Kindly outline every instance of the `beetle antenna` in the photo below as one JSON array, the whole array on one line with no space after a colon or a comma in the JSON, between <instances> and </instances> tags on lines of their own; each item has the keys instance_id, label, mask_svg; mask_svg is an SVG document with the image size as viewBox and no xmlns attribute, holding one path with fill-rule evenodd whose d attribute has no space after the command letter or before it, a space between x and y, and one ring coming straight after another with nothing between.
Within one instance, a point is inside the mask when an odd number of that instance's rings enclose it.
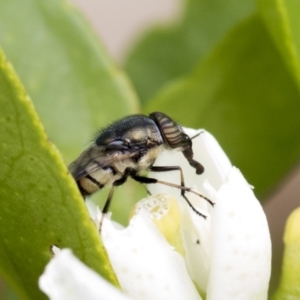
<instances>
[{"instance_id":1,"label":"beetle antenna","mask_svg":"<svg viewBox=\"0 0 300 300\"><path fill-rule=\"evenodd\" d=\"M190 138L193 139L197 137L206 131L203 130L201 131L192 137Z\"/></svg>"}]
</instances>

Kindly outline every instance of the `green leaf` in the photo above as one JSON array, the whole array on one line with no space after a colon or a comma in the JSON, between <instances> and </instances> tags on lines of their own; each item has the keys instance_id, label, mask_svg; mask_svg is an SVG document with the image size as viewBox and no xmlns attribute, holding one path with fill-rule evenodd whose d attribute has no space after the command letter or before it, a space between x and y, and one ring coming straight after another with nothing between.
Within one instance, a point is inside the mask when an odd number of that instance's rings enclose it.
<instances>
[{"instance_id":1,"label":"green leaf","mask_svg":"<svg viewBox=\"0 0 300 300\"><path fill-rule=\"evenodd\" d=\"M300 20L299 16L300 6L300 2L292 0L257 0L258 8L275 43L282 55L296 82L300 89Z\"/></svg>"},{"instance_id":2,"label":"green leaf","mask_svg":"<svg viewBox=\"0 0 300 300\"><path fill-rule=\"evenodd\" d=\"M166 112L186 126L206 129L215 135L234 165L240 168L250 183L255 186L255 191L259 193L270 191L279 181L294 165L299 160L300 148L300 141L299 137L300 127L299 117L300 113L300 96L296 86L271 40L259 17L254 15L253 17L237 26L215 50L205 62L201 63L192 76L176 82L163 90L146 108L148 112L158 110Z\"/></svg>"},{"instance_id":3,"label":"green leaf","mask_svg":"<svg viewBox=\"0 0 300 300\"><path fill-rule=\"evenodd\" d=\"M95 34L80 14L65 1L57 0L12 0L8 1L0 1L0 42L7 56L14 66L33 101L49 136L63 154L65 160L69 162L76 157L86 144L101 127L116 119L139 110L136 96L126 78L116 67Z\"/></svg>"},{"instance_id":4,"label":"green leaf","mask_svg":"<svg viewBox=\"0 0 300 300\"><path fill-rule=\"evenodd\" d=\"M26 92L20 83L11 66L6 60L2 52L0 52L0 151L1 162L0 183L0 213L0 273L17 291L25 299L40 299L44 298L38 288L38 278L41 274L46 264L52 256L51 246L55 245L61 248L71 248L76 256L112 283L117 285L117 281L108 261L107 254L100 242L98 233L88 214L83 201L75 184L56 149L48 139Z\"/></svg>"},{"instance_id":5,"label":"green leaf","mask_svg":"<svg viewBox=\"0 0 300 300\"><path fill-rule=\"evenodd\" d=\"M279 288L275 294L272 298L274 300L295 300L300 299L300 207L294 211L289 217L286 225L284 237L284 242L285 246L283 262L282 275Z\"/></svg>"},{"instance_id":6,"label":"green leaf","mask_svg":"<svg viewBox=\"0 0 300 300\"><path fill-rule=\"evenodd\" d=\"M133 82L142 101L145 102L151 98L162 85L174 79L190 72L198 61L205 57L222 37L239 21L248 16L254 11L254 4L252 0L248 0L241 2L237 0L229 0L225 1L213 0L185 0L185 5L184 14L181 20L175 24L167 26L158 26L151 30L143 37L139 41L129 54L125 67Z\"/></svg>"},{"instance_id":7,"label":"green leaf","mask_svg":"<svg viewBox=\"0 0 300 300\"><path fill-rule=\"evenodd\" d=\"M5 300L20 300L20 299L17 295L1 277L0 280L0 299Z\"/></svg>"},{"instance_id":8,"label":"green leaf","mask_svg":"<svg viewBox=\"0 0 300 300\"><path fill-rule=\"evenodd\" d=\"M117 69L105 49L89 26L80 14L65 1L55 0L12 0L8 1L0 1L0 42L34 102L36 108L50 138L63 154L64 160L69 163L77 157L90 143L100 128L117 119L139 111L139 107L136 96L127 79L121 71ZM127 222L131 204L140 199L145 193L139 184L129 181L116 192L112 204L113 218L124 224ZM95 196L101 208L109 192L105 190Z\"/></svg>"}]
</instances>

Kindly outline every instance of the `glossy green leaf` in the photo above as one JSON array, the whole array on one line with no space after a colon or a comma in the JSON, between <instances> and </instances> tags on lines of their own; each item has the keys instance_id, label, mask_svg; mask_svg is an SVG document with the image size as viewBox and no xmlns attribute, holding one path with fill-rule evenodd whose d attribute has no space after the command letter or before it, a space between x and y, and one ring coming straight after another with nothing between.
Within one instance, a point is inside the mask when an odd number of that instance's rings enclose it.
<instances>
[{"instance_id":1,"label":"glossy green leaf","mask_svg":"<svg viewBox=\"0 0 300 300\"><path fill-rule=\"evenodd\" d=\"M102 44L78 11L63 0L11 0L9 1L0 1L0 42L34 102L36 108L50 138L62 153L65 161L69 163L76 158L90 143L100 128L117 119L139 111L137 99L135 94L123 73L117 69ZM146 194L140 185L129 180L126 184L116 191L112 205L113 217L123 223L127 222L131 204ZM105 190L95 197L102 207L109 191Z\"/></svg>"},{"instance_id":2,"label":"glossy green leaf","mask_svg":"<svg viewBox=\"0 0 300 300\"><path fill-rule=\"evenodd\" d=\"M33 101L49 136L62 153L66 161L69 162L78 155L97 131L103 126L116 119L138 111L138 105L136 96L126 78L116 67L107 53L104 47L79 12L63 0L11 0L9 1L0 1L0 42L7 56L14 66Z\"/></svg>"},{"instance_id":3,"label":"glossy green leaf","mask_svg":"<svg viewBox=\"0 0 300 300\"><path fill-rule=\"evenodd\" d=\"M287 222L285 230L284 239L285 248L283 261L282 276L280 281L280 285L272 300L296 300L300 299L300 207L291 214Z\"/></svg>"},{"instance_id":4,"label":"glossy green leaf","mask_svg":"<svg viewBox=\"0 0 300 300\"><path fill-rule=\"evenodd\" d=\"M225 1L213 0L186 0L185 3L184 15L181 21L168 26L160 26L153 29L140 40L130 53L125 66L126 70L132 79L138 93L142 101L145 102L151 98L161 86L173 79L186 74L193 70L196 63L207 55L221 38L239 21L248 16L254 11L254 4L252 0L248 0L241 2L237 0L229 0Z\"/></svg>"},{"instance_id":5,"label":"glossy green leaf","mask_svg":"<svg viewBox=\"0 0 300 300\"><path fill-rule=\"evenodd\" d=\"M100 242L98 233L88 214L84 204L75 184L64 164L58 152L47 137L30 100L15 74L11 66L6 60L2 52L0 52L0 155L1 161L0 184L0 273L17 291L25 299L43 299L42 293L38 290L38 278L41 274L46 264L52 256L51 246L55 245L61 248L71 248L80 259L115 285L118 284L108 261L106 253Z\"/></svg>"},{"instance_id":6,"label":"glossy green leaf","mask_svg":"<svg viewBox=\"0 0 300 300\"><path fill-rule=\"evenodd\" d=\"M216 49L205 62L201 63L193 75L177 82L164 89L146 108L148 112L158 110L165 111L184 125L196 128L205 128L215 135L234 165L240 168L250 183L254 185L256 192L262 193L270 191L294 165L299 160L300 148L300 141L299 137L300 127L299 117L300 113L300 96L296 86L271 40L259 17L255 16L236 27Z\"/></svg>"},{"instance_id":7,"label":"glossy green leaf","mask_svg":"<svg viewBox=\"0 0 300 300\"><path fill-rule=\"evenodd\" d=\"M300 20L299 16L300 8L300 2L292 0L257 0L259 10L272 37L275 43L282 55L288 67L293 75L298 86L300 89Z\"/></svg>"},{"instance_id":8,"label":"glossy green leaf","mask_svg":"<svg viewBox=\"0 0 300 300\"><path fill-rule=\"evenodd\" d=\"M1 290L0 299L5 300L18 300L20 299L14 291L3 281L2 283L1 281Z\"/></svg>"}]
</instances>

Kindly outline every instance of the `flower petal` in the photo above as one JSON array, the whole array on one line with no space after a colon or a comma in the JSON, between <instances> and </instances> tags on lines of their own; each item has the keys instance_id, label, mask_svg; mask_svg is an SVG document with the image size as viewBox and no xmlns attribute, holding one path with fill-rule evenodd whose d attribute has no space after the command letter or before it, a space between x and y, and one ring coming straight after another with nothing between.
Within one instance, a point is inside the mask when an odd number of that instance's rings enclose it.
<instances>
[{"instance_id":1,"label":"flower petal","mask_svg":"<svg viewBox=\"0 0 300 300\"><path fill-rule=\"evenodd\" d=\"M206 131L200 129L198 130L184 128L184 130L191 138L200 132L203 132L201 134L192 140L193 142L194 159L196 160L204 166L205 170L202 175L196 175L195 168L191 167L181 152L175 151L164 151L157 159L155 163L156 166L179 166L183 169L185 184L188 187L192 187L196 186L199 192L203 194L206 192L203 187L203 183L208 180L215 190L218 190L226 178L226 177L232 166L228 158L214 137ZM161 173L151 172L148 177L153 177L170 182L180 184L180 179L179 172L171 171L173 172L165 172ZM180 193L177 189L171 188L157 184L148 186L152 194L167 193L172 194L178 198L180 197Z\"/></svg>"},{"instance_id":2,"label":"flower petal","mask_svg":"<svg viewBox=\"0 0 300 300\"><path fill-rule=\"evenodd\" d=\"M206 212L206 219L196 214L189 206L185 205L185 208L183 205L182 222L182 237L184 244L185 255L185 259L188 271L192 279L198 288L201 292L206 293L210 271L211 251L211 218L210 214ZM193 204L196 203L193 199L195 197L189 197L189 198Z\"/></svg>"},{"instance_id":3,"label":"flower petal","mask_svg":"<svg viewBox=\"0 0 300 300\"><path fill-rule=\"evenodd\" d=\"M158 194L156 195L152 195L137 202L132 213L132 215L141 213L149 218L156 226L161 233L175 250L184 256L184 252L182 238L180 230L182 220L181 219L181 213L180 209L179 204L176 198L170 195L166 194Z\"/></svg>"},{"instance_id":4,"label":"flower petal","mask_svg":"<svg viewBox=\"0 0 300 300\"><path fill-rule=\"evenodd\" d=\"M196 214L186 203L180 194L180 190L157 184L153 185L149 185L148 189L154 194L162 192L172 194L180 200L183 219L182 226L182 233L184 244L186 264L190 275L201 291L206 292L208 281L210 268L211 236L211 221L210 214L213 209L211 205L202 198L191 193L186 193L189 200L197 210L208 217L205 219ZM166 151L160 155L156 161L155 165L177 165L181 167L184 175L185 185L192 188L212 200L215 196L216 192L226 180L226 177L232 167L231 163L222 149L214 137L206 131L201 129L197 130L185 128L183 129L191 138L201 132L201 134L192 140L193 142L194 159L203 164L205 170L203 174L199 175L195 174L195 169L191 167L181 152L170 151ZM178 172L174 172L159 173L151 172L148 177L154 177L169 182L180 184L180 177Z\"/></svg>"},{"instance_id":5,"label":"flower petal","mask_svg":"<svg viewBox=\"0 0 300 300\"><path fill-rule=\"evenodd\" d=\"M267 294L270 275L271 263L271 244L269 231L267 221L262 208L248 184L238 169L233 167L226 182L217 193L216 205L212 212L212 226L211 271L208 288L207 299L212 300L241 299L245 300L250 299L267 299Z\"/></svg>"},{"instance_id":6,"label":"flower petal","mask_svg":"<svg viewBox=\"0 0 300 300\"><path fill-rule=\"evenodd\" d=\"M102 239L107 250L113 267L120 283L125 292L136 299L147 299L151 300L156 299L165 300L174 299L201 299L196 289L187 272L182 256L172 249L165 239L152 222L152 221L142 214L138 214L132 218L128 227L122 230L116 230L108 220L104 220L102 231Z\"/></svg>"},{"instance_id":7,"label":"flower petal","mask_svg":"<svg viewBox=\"0 0 300 300\"><path fill-rule=\"evenodd\" d=\"M118 300L129 300L130 298L126 296L92 270L87 267L79 260L75 257L69 249L64 249L59 252L50 262L47 266L39 281L39 286L42 291L47 294L51 300L83 300L81 299L90 300L107 300L111 299Z\"/></svg>"}]
</instances>

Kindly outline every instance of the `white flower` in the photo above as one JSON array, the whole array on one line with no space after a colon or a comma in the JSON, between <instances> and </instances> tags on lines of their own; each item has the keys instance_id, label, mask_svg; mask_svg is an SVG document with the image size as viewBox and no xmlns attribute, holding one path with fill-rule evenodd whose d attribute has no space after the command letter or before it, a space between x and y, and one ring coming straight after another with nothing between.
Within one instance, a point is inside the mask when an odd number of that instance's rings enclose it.
<instances>
[{"instance_id":1,"label":"white flower","mask_svg":"<svg viewBox=\"0 0 300 300\"><path fill-rule=\"evenodd\" d=\"M64 249L57 254L47 266L44 273L40 278L39 285L42 291L48 295L50 299L61 300L82 300L84 299L89 300L110 299L119 300L129 300L130 298L124 295L116 288L110 284L96 273L81 262L73 255L69 249Z\"/></svg>"},{"instance_id":2,"label":"white flower","mask_svg":"<svg viewBox=\"0 0 300 300\"><path fill-rule=\"evenodd\" d=\"M180 195L180 190L156 184L148 187L153 195L141 201L134 210L135 215L126 229L116 228L109 219L105 219L102 230L102 238L109 255L112 265L124 292L132 299L202 299L201 297L218 300L235 299L240 300L267 299L267 295L271 264L271 245L267 221L260 204L256 199L251 188L237 168L232 167L228 159L214 138L205 131L193 140L195 159L205 166L205 173L197 176L195 170L187 162L181 153L166 153L158 158L155 164L159 166L178 165L182 166L185 180L185 185L206 196L215 203L214 208L204 199L192 193L185 194L196 209L204 215L206 219L195 213ZM64 263L70 268L66 254L62 260L63 250L50 263L40 281L40 287L52 299L80 299L65 296L57 296L64 286L70 291L70 281L75 280L72 289L87 290L88 275L83 278L76 276L70 280L62 280L63 284L58 288L59 283L52 278L64 278ZM118 293L106 282L99 278L98 288L89 288L97 294L86 296L83 299L119 299L109 292ZM179 171L148 175L160 179L179 184ZM95 286L96 274L92 273L90 281ZM193 130L185 129L190 136L194 136L197 132ZM80 275L83 271L73 269L70 273ZM120 299L124 299L125 295L119 292ZM73 263L72 268L81 263Z\"/></svg>"}]
</instances>

